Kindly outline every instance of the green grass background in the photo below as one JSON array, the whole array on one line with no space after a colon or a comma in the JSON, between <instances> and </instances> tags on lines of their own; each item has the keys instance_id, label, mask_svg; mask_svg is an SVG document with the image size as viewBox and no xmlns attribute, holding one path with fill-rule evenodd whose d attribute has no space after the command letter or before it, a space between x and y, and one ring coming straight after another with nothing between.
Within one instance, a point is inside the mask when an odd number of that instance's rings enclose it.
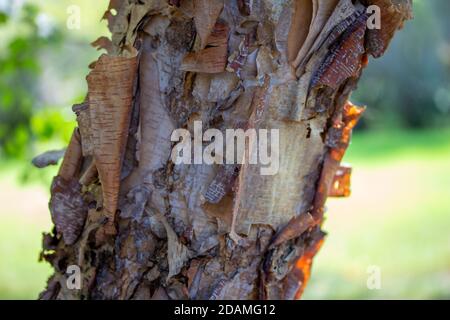
<instances>
[{"instance_id":1,"label":"green grass background","mask_svg":"<svg viewBox=\"0 0 450 320\"><path fill-rule=\"evenodd\" d=\"M329 234L322 249L314 262L313 273L305 294L306 299L320 298L339 299L343 298L370 299L435 299L450 298L450 135L450 130L437 130L433 131L414 131L357 133L345 159L354 166L352 182L353 195L348 199L329 199L327 220L324 226ZM367 289L368 270L369 266L379 266L381 273L381 290L371 290Z\"/></svg>"},{"instance_id":2,"label":"green grass background","mask_svg":"<svg viewBox=\"0 0 450 320\"><path fill-rule=\"evenodd\" d=\"M324 246L314 261L312 277L304 295L305 299L382 299L450 298L450 130L434 130L430 131L366 132L356 133L345 160L353 166L352 196L347 199L329 199L327 217L324 227L328 233ZM37 262L41 243L41 232L49 230L51 225L47 204L49 196L46 185L56 168L45 169L40 181L22 186L17 178L28 164L22 163L1 165L0 175L0 299L35 299L44 286L51 271L47 264ZM369 275L367 271L369 266L378 266L381 271L381 290L368 290L366 283Z\"/></svg>"}]
</instances>

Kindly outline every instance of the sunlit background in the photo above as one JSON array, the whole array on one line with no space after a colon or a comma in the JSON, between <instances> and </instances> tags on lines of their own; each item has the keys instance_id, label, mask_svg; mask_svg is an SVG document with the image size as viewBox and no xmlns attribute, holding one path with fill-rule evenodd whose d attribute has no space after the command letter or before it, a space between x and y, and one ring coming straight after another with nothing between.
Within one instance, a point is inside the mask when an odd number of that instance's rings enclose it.
<instances>
[{"instance_id":1,"label":"sunlit background","mask_svg":"<svg viewBox=\"0 0 450 320\"><path fill-rule=\"evenodd\" d=\"M447 16L450 11L450 2L446 0L414 1L415 17L396 38L385 57L371 61L352 99L354 103L368 105L368 110L354 137L345 160L354 167L351 199L329 200L325 228L329 235L313 266L313 275L305 293L307 299L324 298L393 299L450 298L450 21ZM0 0L0 299L35 299L52 271L47 264L38 262L42 232L50 230L51 222L47 206L51 178L56 172L56 167L39 170L29 165L32 157L46 150L64 148L76 122L70 106L82 101L87 90L85 79L89 64L101 54L89 46L90 42L107 33L105 22L99 22L108 0L50 0L44 1ZM80 28L73 29L69 20L75 4L81 12ZM380 287L367 286L376 270L380 276Z\"/></svg>"}]
</instances>

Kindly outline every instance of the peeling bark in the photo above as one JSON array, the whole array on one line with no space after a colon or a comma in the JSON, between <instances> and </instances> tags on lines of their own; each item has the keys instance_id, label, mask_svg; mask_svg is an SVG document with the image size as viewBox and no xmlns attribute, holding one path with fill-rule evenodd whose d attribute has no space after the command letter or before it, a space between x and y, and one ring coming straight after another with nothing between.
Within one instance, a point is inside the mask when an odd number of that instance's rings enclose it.
<instances>
[{"instance_id":1,"label":"peeling bark","mask_svg":"<svg viewBox=\"0 0 450 320\"><path fill-rule=\"evenodd\" d=\"M369 54L378 57L385 51L394 33L411 15L411 3L407 0L335 0L331 1L311 0L254 1L226 0L203 1L197 0L113 0L104 16L112 33L111 41L103 36L92 44L108 51L93 65L88 80L89 91L85 103L73 107L78 123L58 174L53 183L50 209L56 228L44 236L42 257L56 269L40 299L299 299L310 276L313 258L324 241L325 234L321 229L327 196L349 196L350 169L340 164L349 143L352 131L364 109L349 103L349 97L367 63ZM260 175L261 164L175 164L170 159L175 144L169 140L174 128L184 128L194 136L195 121L202 121L206 128L214 128L223 133L227 129L278 129L280 134L279 169L276 175ZM366 29L366 7L372 4L380 5L385 26L376 31ZM69 265L79 265L82 272L82 289L68 290L66 270Z\"/></svg>"}]
</instances>

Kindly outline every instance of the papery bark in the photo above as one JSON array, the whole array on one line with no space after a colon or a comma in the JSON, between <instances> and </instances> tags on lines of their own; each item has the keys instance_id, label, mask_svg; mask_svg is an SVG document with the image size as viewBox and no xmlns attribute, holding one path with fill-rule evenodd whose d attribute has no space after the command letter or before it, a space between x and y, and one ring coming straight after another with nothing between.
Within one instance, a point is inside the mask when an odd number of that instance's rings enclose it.
<instances>
[{"instance_id":1,"label":"papery bark","mask_svg":"<svg viewBox=\"0 0 450 320\"><path fill-rule=\"evenodd\" d=\"M311 274L312 261L326 238L322 226L327 196L349 196L350 169L341 164L352 131L364 109L350 104L349 99L367 62L369 54L377 57L383 53L395 32L411 14L411 3L407 0L293 0L270 1L216 0L212 1L190 0L113 0L105 14L112 34L111 40L101 38L92 44L108 51L92 67L88 80L89 91L83 104L74 106L78 125L52 189L51 212L57 228L45 236L42 258L51 263L55 271L41 299L299 299ZM174 129L183 128L194 137L195 121L202 121L204 128L215 128L223 133L228 129L279 129L279 168L275 175L262 175L263 164L174 164L170 158L175 145L170 138ZM366 6L380 4L386 26L375 32L367 30ZM81 290L68 290L66 268L75 264L81 267L83 284Z\"/></svg>"}]
</instances>

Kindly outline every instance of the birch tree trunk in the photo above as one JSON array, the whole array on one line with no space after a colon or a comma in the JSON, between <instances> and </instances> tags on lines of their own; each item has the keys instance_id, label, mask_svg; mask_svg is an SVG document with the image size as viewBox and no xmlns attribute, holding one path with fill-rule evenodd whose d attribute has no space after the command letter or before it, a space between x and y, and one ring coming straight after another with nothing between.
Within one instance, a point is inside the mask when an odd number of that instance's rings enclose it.
<instances>
[{"instance_id":1,"label":"birch tree trunk","mask_svg":"<svg viewBox=\"0 0 450 320\"><path fill-rule=\"evenodd\" d=\"M340 165L354 126L364 109L349 103L349 97L371 55L377 58L383 54L396 30L411 16L411 2L406 0L141 0L112 0L105 15L113 37L99 39L93 44L108 51L93 64L87 78L89 91L84 103L74 106L78 124L51 189L50 212L56 228L44 236L42 257L56 269L40 299L299 299L310 276L312 260L326 236L321 228L327 196L345 196L349 194L350 169ZM280 159L276 174L261 174L267 163L190 164L174 163L172 154L177 146L170 138L175 129L185 128L195 143L199 120L205 129L214 128L223 133L228 129L279 130L279 150L271 146L272 155ZM73 278L69 270L75 270L80 267L81 286L78 291L70 285ZM377 11L370 4L381 9L381 29L376 28ZM214 158L226 150L215 148ZM235 140L225 139L226 147ZM250 154L256 150L247 145ZM203 148L212 143L203 141Z\"/></svg>"}]
</instances>

